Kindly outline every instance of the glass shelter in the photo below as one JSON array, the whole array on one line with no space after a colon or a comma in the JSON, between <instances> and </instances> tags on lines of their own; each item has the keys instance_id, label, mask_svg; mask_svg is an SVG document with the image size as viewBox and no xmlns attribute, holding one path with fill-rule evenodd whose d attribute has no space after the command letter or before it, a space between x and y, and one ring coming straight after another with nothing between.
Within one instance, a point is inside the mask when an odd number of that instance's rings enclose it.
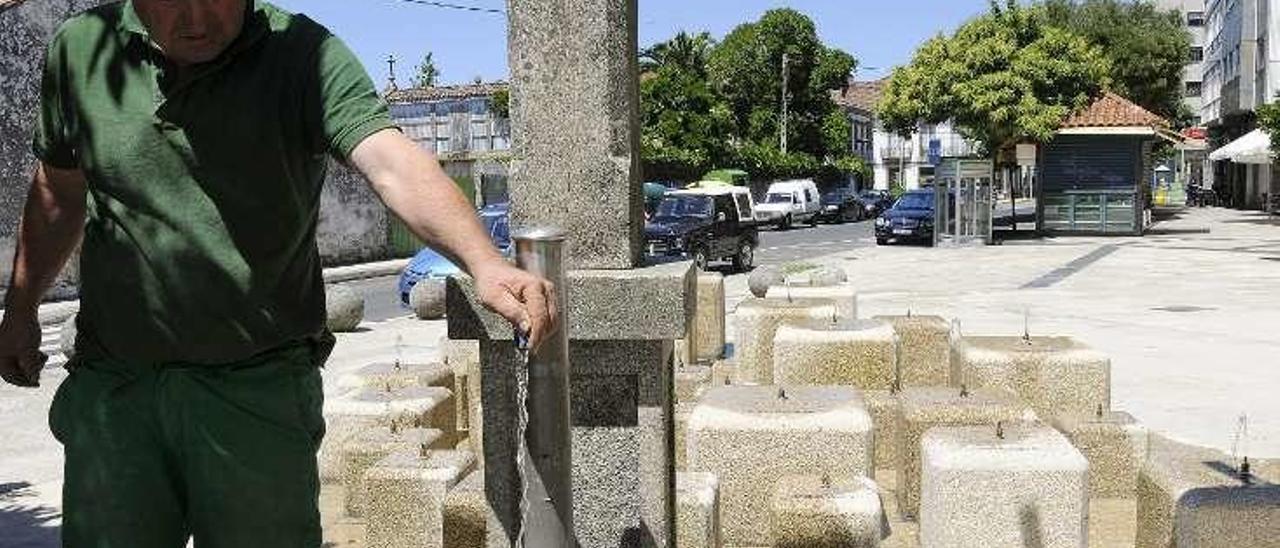
<instances>
[{"instance_id":1,"label":"glass shelter","mask_svg":"<svg viewBox=\"0 0 1280 548\"><path fill-rule=\"evenodd\" d=\"M992 192L993 168L990 160L952 158L943 160L937 169L934 181L935 200L934 245L941 246L988 245L992 240Z\"/></svg>"}]
</instances>

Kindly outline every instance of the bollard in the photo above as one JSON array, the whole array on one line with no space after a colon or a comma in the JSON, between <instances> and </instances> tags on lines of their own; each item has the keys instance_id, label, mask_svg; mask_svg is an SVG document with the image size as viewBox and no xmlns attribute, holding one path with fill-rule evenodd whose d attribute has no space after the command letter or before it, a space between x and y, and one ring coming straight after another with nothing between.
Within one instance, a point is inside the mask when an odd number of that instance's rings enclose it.
<instances>
[{"instance_id":1,"label":"bollard","mask_svg":"<svg viewBox=\"0 0 1280 548\"><path fill-rule=\"evenodd\" d=\"M556 296L556 330L548 335L539 348L528 353L528 400L518 404L527 407L527 428L524 433L524 447L520 447L523 508L520 546L539 547L573 547L573 510L571 479L571 451L568 341L566 284L563 263L565 233L557 229L530 229L514 234L517 266L554 283Z\"/></svg>"}]
</instances>

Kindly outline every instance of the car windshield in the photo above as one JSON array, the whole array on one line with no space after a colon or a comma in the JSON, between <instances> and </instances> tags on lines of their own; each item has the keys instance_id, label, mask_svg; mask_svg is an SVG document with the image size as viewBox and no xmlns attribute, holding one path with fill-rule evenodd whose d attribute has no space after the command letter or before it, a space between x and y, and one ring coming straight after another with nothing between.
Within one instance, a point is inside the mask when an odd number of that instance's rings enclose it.
<instances>
[{"instance_id":1,"label":"car windshield","mask_svg":"<svg viewBox=\"0 0 1280 548\"><path fill-rule=\"evenodd\" d=\"M833 192L823 195L821 202L824 204L837 204L842 202L850 195L845 192Z\"/></svg>"},{"instance_id":2,"label":"car windshield","mask_svg":"<svg viewBox=\"0 0 1280 548\"><path fill-rule=\"evenodd\" d=\"M913 192L911 193L903 194L894 205L894 209L909 210L932 209L934 202L933 194L925 192Z\"/></svg>"},{"instance_id":3,"label":"car windshield","mask_svg":"<svg viewBox=\"0 0 1280 548\"><path fill-rule=\"evenodd\" d=\"M860 195L862 199L872 201L881 199L881 194L874 192L865 192Z\"/></svg>"},{"instance_id":4,"label":"car windshield","mask_svg":"<svg viewBox=\"0 0 1280 548\"><path fill-rule=\"evenodd\" d=\"M663 199L658 209L657 217L711 217L712 202L709 196L683 195L681 196L669 196Z\"/></svg>"},{"instance_id":5,"label":"car windshield","mask_svg":"<svg viewBox=\"0 0 1280 548\"><path fill-rule=\"evenodd\" d=\"M791 203L794 197L790 194L784 193L770 193L766 196L765 203Z\"/></svg>"}]
</instances>

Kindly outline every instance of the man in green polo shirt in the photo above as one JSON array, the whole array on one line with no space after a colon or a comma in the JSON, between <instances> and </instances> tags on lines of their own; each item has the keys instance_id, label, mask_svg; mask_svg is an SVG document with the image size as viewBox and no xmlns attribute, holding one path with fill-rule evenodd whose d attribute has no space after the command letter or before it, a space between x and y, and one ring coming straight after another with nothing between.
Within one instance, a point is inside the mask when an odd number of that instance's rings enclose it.
<instances>
[{"instance_id":1,"label":"man in green polo shirt","mask_svg":"<svg viewBox=\"0 0 1280 548\"><path fill-rule=\"evenodd\" d=\"M81 241L81 301L75 357L53 403L49 424L66 449L63 542L68 547L182 547L192 535L198 547L312 547L321 544L315 452L324 429L319 371L334 341L325 329L324 292L315 234L327 155L357 167L388 206L420 236L455 259L475 278L483 302L529 335L534 346L553 328L553 287L509 264L494 250L471 208L433 158L395 130L371 81L343 43L314 21L255 0L134 0L93 9L64 23L48 49L34 149L39 162L20 225L12 279L0 328L0 376L13 385L35 386L43 363L36 310L43 294Z\"/></svg>"}]
</instances>

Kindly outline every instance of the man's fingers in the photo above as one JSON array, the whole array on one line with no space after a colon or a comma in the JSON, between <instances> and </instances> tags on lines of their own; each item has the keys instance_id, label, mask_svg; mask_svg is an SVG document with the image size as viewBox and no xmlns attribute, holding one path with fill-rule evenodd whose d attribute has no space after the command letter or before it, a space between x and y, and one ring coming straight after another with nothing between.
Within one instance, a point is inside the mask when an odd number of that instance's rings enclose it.
<instances>
[{"instance_id":1,"label":"man's fingers","mask_svg":"<svg viewBox=\"0 0 1280 548\"><path fill-rule=\"evenodd\" d=\"M522 299L523 297L525 315L529 322L529 329L530 347L535 350L540 346L551 327L547 314L548 302L544 287L539 283L532 283L522 286Z\"/></svg>"}]
</instances>

